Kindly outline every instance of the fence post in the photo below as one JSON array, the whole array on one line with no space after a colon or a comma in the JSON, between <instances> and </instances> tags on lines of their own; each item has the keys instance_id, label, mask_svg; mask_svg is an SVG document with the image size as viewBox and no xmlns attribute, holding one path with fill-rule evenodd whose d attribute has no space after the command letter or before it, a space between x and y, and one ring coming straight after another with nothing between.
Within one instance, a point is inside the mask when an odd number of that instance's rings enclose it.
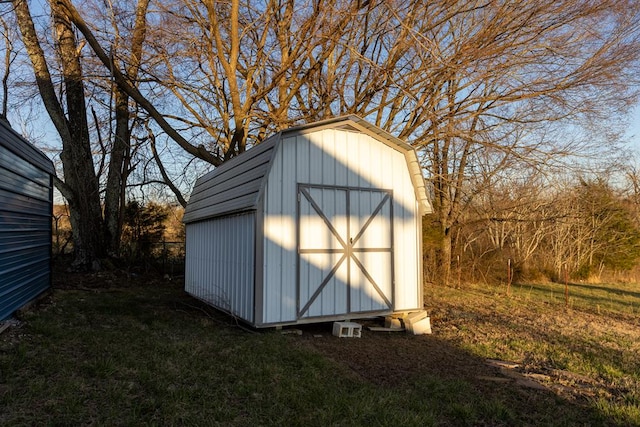
<instances>
[{"instance_id":1,"label":"fence post","mask_svg":"<svg viewBox=\"0 0 640 427\"><path fill-rule=\"evenodd\" d=\"M568 269L566 265L564 267L565 295L565 308L568 308L569 304L569 297L568 278Z\"/></svg>"},{"instance_id":2,"label":"fence post","mask_svg":"<svg viewBox=\"0 0 640 427\"><path fill-rule=\"evenodd\" d=\"M510 296L511 289L512 275L511 264L511 260L509 257L507 265L508 266L507 289L507 296Z\"/></svg>"}]
</instances>

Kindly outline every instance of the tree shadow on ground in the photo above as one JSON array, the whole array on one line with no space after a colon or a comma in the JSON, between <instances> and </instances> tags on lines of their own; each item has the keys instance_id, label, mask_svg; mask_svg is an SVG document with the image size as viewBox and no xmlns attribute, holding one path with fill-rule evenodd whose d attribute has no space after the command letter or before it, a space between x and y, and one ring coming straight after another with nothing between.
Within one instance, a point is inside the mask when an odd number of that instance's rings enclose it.
<instances>
[{"instance_id":1,"label":"tree shadow on ground","mask_svg":"<svg viewBox=\"0 0 640 427\"><path fill-rule=\"evenodd\" d=\"M292 347L319 354L336 365L339 370L336 374L349 376L357 383L404 397L410 402L403 406L403 410L421 412L425 406L432 409L436 425L622 425L597 411L590 399L563 395L549 388L523 383L517 376L472 354L464 349L464 342L440 336L436 327L434 335L413 336L402 332L373 332L366 329L369 321L378 325L378 320L367 321L361 338L338 338L331 335L332 323L313 324L291 327L302 331L302 335L292 334L285 336ZM88 274L67 274L54 278L54 289L76 289L98 293L118 291L131 300L128 307L121 300L119 307L121 313L153 320L156 310L186 313L196 321L198 317L215 318L217 324L235 327L235 320L185 294L181 283L160 277L138 276L111 272ZM272 329L257 331L258 335L274 333ZM153 299L142 290L153 288ZM514 320L506 317L496 320L507 323ZM141 311L151 314L142 316Z\"/></svg>"},{"instance_id":2,"label":"tree shadow on ground","mask_svg":"<svg viewBox=\"0 0 640 427\"><path fill-rule=\"evenodd\" d=\"M586 284L571 282L568 287L576 287L581 288L587 290L596 290L625 297L629 297L636 298L640 300L640 293L622 289L623 285L618 285L618 287L609 287L601 286L590 284Z\"/></svg>"},{"instance_id":3,"label":"tree shadow on ground","mask_svg":"<svg viewBox=\"0 0 640 427\"><path fill-rule=\"evenodd\" d=\"M402 389L423 393L425 404L440 406L436 411L444 415L446 424L451 421L448 415L450 408L470 399L480 399L484 407L500 409L476 412L475 419L467 420L473 425L580 425L594 421L599 425L620 425L614 420L608 419L591 406L586 399L561 396L550 388L527 378L508 368L493 364L466 351L457 344L434 335L413 336L400 332L372 332L364 329L361 338L336 338L331 335L331 323L299 326L303 333L297 340L304 346L318 352L352 372L360 378L377 386L392 389ZM509 412L504 417L499 414L503 411Z\"/></svg>"}]
</instances>

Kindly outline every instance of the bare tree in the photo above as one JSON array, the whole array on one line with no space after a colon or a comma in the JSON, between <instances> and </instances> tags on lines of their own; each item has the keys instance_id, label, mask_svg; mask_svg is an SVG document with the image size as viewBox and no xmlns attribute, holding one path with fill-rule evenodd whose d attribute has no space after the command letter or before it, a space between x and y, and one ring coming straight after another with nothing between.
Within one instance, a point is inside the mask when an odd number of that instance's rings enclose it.
<instances>
[{"instance_id":1,"label":"bare tree","mask_svg":"<svg viewBox=\"0 0 640 427\"><path fill-rule=\"evenodd\" d=\"M412 71L407 73L415 84L409 87L403 82L402 92L387 104L384 117L400 130L399 134L411 140L424 154L426 169L433 185L434 220L441 229L441 277L446 283L450 274L452 228L469 202L491 182L491 177L509 168L520 167L540 168L561 160L564 156L594 148L583 141L554 139L553 129L560 124L580 125L581 120L610 119L633 102L636 92L638 53L637 45L640 34L638 3L606 1L596 3L576 0L545 3L528 0L510 2L475 1L465 2L446 1L405 8L385 3L386 14L396 17L402 28L407 28L414 47L410 48ZM374 58L364 57L369 64Z\"/></svg>"},{"instance_id":2,"label":"bare tree","mask_svg":"<svg viewBox=\"0 0 640 427\"><path fill-rule=\"evenodd\" d=\"M438 276L445 283L449 281L454 227L471 201L492 185L498 175L521 168L541 168L560 163L563 157L596 148L588 140L574 136L567 138L558 132L564 125L576 130L584 123L595 123L606 117L610 121L636 98L640 4L630 0L561 0L556 2L467 0L374 0L358 2L292 0L257 2L250 0L213 1L177 0L162 2L146 25L147 43L143 49L152 59L130 76L124 64L131 62L130 51L110 50L87 20L88 14L79 10L68 0L57 0L56 8L64 11L122 92L147 112L162 131L186 153L216 166L280 129L294 123L345 114L358 114L414 145L421 154L431 186L434 209L433 221L441 238ZM164 181L173 180L165 170Z\"/></svg>"},{"instance_id":3,"label":"bare tree","mask_svg":"<svg viewBox=\"0 0 640 427\"><path fill-rule=\"evenodd\" d=\"M505 180L491 186L490 190L485 191L475 199L461 219L462 225L462 243L465 249L472 249L472 254L480 254L479 258L487 254L496 254L496 268L501 272L509 259L517 277L528 277L530 272L535 275L544 268L538 262L539 248L554 234L556 221L564 219L557 208L558 201L554 192L540 174L531 174Z\"/></svg>"},{"instance_id":4,"label":"bare tree","mask_svg":"<svg viewBox=\"0 0 640 427\"><path fill-rule=\"evenodd\" d=\"M312 2L270 1L263 3L236 0L229 2L182 0L162 3L162 15L150 40L149 50L156 60L155 66L144 71L157 85L165 88L179 104L181 111L177 114L166 114L182 131L203 142L203 146L223 162L261 141L272 132L285 128L298 121L316 118L317 114L299 101L311 93L317 80L315 76L329 60L332 52L341 41L338 37L326 37L332 34L339 35L358 9L356 5L342 5L338 10L332 1L323 5Z\"/></svg>"},{"instance_id":5,"label":"bare tree","mask_svg":"<svg viewBox=\"0 0 640 427\"><path fill-rule=\"evenodd\" d=\"M131 156L131 130L132 114L130 106L130 97L120 86L113 84L112 88L114 101L115 125L104 198L104 212L106 240L113 255L119 254L120 239L122 231L125 202L125 192ZM112 64L114 68L123 69L123 73L131 84L136 86L139 70L142 62L143 50L147 27L146 17L149 4L149 0L139 0L134 9L132 31L127 39L119 30L118 13L112 9L112 25L115 35L114 40L111 46Z\"/></svg>"},{"instance_id":6,"label":"bare tree","mask_svg":"<svg viewBox=\"0 0 640 427\"><path fill-rule=\"evenodd\" d=\"M75 44L75 49L68 48L58 39L54 41L56 56L52 55L41 48L26 2L21 2L16 8L16 15L21 22L22 38L32 62L42 97L63 141L63 151L61 157L63 165L63 177L55 182L65 198L73 197L74 178L69 176L69 171L77 171L76 158L65 154L71 151L72 146L84 146L83 169L84 177L78 181L97 183L99 191L90 193L90 202L86 200L80 203L97 203L99 212L103 212L104 216L91 212L97 217L93 221L91 235L98 235L99 250L88 251L85 257L79 235L74 234L74 246L78 249L76 265L91 265L93 258L109 255L118 256L124 209L127 178L131 171L132 143L132 129L135 125L135 105L131 105L129 96L111 79L112 72L101 65L97 67L91 55L81 55L86 41L70 40L68 45ZM133 4L121 2L117 8L107 8L103 5L93 9L96 22L112 26L105 39L113 58L112 67L118 67L135 86L141 60L146 28L146 17L149 1L141 0ZM51 10L55 23L63 20L68 26L66 38L75 37L75 31L61 2L51 3ZM72 136L71 141L66 140L65 127L71 123L71 113L86 129L79 139ZM54 70L61 68L64 85L60 94L56 95L53 83L58 77L49 75L50 63ZM77 80L72 89L82 91L82 96L69 97L69 83L73 79ZM85 214L77 209L73 222L76 231ZM67 102L61 103L59 112L52 99L56 96ZM89 103L93 126L86 120ZM70 75L68 63L73 63L74 75ZM78 106L70 106L70 102L77 102ZM75 57L66 61L65 55ZM69 201L72 211L74 203ZM46 40L46 35L39 38Z\"/></svg>"},{"instance_id":7,"label":"bare tree","mask_svg":"<svg viewBox=\"0 0 640 427\"><path fill-rule=\"evenodd\" d=\"M73 232L75 257L74 265L79 268L96 268L95 262L105 253L102 236L102 218L98 180L95 174L89 136L82 67L80 60L80 54L82 47L78 44L72 24L67 15L55 2L51 4L55 39L60 62L64 95L61 100L57 95L46 58L36 32L28 5L26 0L19 0L14 4L18 24L26 50L31 60L39 90L46 109L62 140L62 149L61 158L63 163L64 181L55 178L56 186L68 201Z\"/></svg>"},{"instance_id":8,"label":"bare tree","mask_svg":"<svg viewBox=\"0 0 640 427\"><path fill-rule=\"evenodd\" d=\"M167 119L128 78L120 69L114 66L114 58L108 54L87 23L72 3L68 0L57 0L56 5L65 11L76 27L84 36L86 40L98 58L110 72L116 84L122 90L134 101L147 112L167 135L177 142L179 146L192 155L215 165L221 164L222 158L211 153L203 145L195 146L184 137L171 125Z\"/></svg>"},{"instance_id":9,"label":"bare tree","mask_svg":"<svg viewBox=\"0 0 640 427\"><path fill-rule=\"evenodd\" d=\"M7 119L8 104L9 98L9 80L11 73L12 66L17 56L16 49L14 45L15 35L14 26L10 16L7 14L5 15L0 15L0 36L4 45L4 47L2 81L2 102L0 112L0 118Z\"/></svg>"}]
</instances>

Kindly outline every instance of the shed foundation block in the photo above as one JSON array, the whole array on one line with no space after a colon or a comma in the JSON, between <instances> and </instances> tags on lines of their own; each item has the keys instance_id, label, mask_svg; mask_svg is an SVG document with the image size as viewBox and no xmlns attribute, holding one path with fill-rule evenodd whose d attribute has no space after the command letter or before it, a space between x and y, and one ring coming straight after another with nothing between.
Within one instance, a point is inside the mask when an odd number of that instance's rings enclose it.
<instances>
[{"instance_id":1,"label":"shed foundation block","mask_svg":"<svg viewBox=\"0 0 640 427\"><path fill-rule=\"evenodd\" d=\"M333 322L333 335L337 337L360 338L361 336L362 327L360 324L353 322Z\"/></svg>"}]
</instances>

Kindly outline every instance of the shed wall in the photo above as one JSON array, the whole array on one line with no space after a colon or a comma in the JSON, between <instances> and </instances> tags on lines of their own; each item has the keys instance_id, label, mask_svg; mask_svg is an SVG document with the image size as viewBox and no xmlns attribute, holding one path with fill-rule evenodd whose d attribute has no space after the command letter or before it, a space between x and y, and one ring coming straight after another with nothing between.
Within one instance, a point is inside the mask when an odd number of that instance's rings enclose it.
<instances>
[{"instance_id":1,"label":"shed wall","mask_svg":"<svg viewBox=\"0 0 640 427\"><path fill-rule=\"evenodd\" d=\"M186 249L185 290L190 294L216 307L250 323L254 323L254 293L255 211L243 214L216 218L187 224L186 229Z\"/></svg>"},{"instance_id":2,"label":"shed wall","mask_svg":"<svg viewBox=\"0 0 640 427\"><path fill-rule=\"evenodd\" d=\"M263 269L264 285L262 311L264 324L296 321L297 285L296 211L298 183L355 188L393 189L393 239L394 279L395 285L394 310L414 309L422 306L421 297L421 275L419 271L419 236L417 232L420 219L414 190L404 153L384 144L367 134L338 129L324 129L314 132L287 135L283 140L272 162L264 195L264 244Z\"/></svg>"},{"instance_id":3,"label":"shed wall","mask_svg":"<svg viewBox=\"0 0 640 427\"><path fill-rule=\"evenodd\" d=\"M7 318L16 310L34 298L50 286L52 188L51 176L52 167L46 158L8 129L3 124L0 129L0 320ZM47 170L42 170L42 165L47 166Z\"/></svg>"}]
</instances>

